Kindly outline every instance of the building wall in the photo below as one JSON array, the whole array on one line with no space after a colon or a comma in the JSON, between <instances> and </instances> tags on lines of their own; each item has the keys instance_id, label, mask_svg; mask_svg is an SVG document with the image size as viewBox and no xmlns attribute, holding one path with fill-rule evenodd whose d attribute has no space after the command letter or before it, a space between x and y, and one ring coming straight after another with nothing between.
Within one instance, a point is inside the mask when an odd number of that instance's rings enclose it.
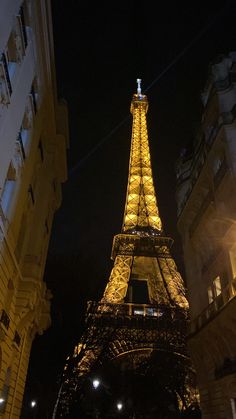
<instances>
[{"instance_id":1,"label":"building wall","mask_svg":"<svg viewBox=\"0 0 236 419\"><path fill-rule=\"evenodd\" d=\"M51 295L43 280L46 258L54 213L61 203L61 183L65 181L67 173L66 162L66 150L68 143L67 109L65 103L57 101L50 0L11 0L0 0L0 169L0 418L19 418L32 342L37 332L40 334L50 326L50 303Z\"/></svg>"},{"instance_id":2,"label":"building wall","mask_svg":"<svg viewBox=\"0 0 236 419\"><path fill-rule=\"evenodd\" d=\"M177 181L178 227L182 238L191 316L191 322L188 342L197 371L199 385L201 397L201 405L204 419L236 418L236 334L235 330L236 318L236 133L236 53L232 52L227 55L217 57L209 66L209 78L202 94L203 108L201 127L192 149L182 154L177 163Z\"/></svg>"}]
</instances>

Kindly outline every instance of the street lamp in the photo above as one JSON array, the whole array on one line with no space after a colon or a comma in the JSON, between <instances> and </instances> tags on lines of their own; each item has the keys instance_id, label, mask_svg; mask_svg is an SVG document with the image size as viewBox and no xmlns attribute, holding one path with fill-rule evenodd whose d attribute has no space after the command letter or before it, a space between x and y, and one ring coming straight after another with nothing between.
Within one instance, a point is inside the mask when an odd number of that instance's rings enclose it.
<instances>
[{"instance_id":1,"label":"street lamp","mask_svg":"<svg viewBox=\"0 0 236 419\"><path fill-rule=\"evenodd\" d=\"M0 397L0 414L4 412L5 406L5 399L2 397Z\"/></svg>"},{"instance_id":2,"label":"street lamp","mask_svg":"<svg viewBox=\"0 0 236 419\"><path fill-rule=\"evenodd\" d=\"M100 386L100 380L96 378L95 378L92 383L95 390L96 389Z\"/></svg>"},{"instance_id":3,"label":"street lamp","mask_svg":"<svg viewBox=\"0 0 236 419\"><path fill-rule=\"evenodd\" d=\"M120 411L123 409L123 404L121 402L117 402L117 410Z\"/></svg>"},{"instance_id":4,"label":"street lamp","mask_svg":"<svg viewBox=\"0 0 236 419\"><path fill-rule=\"evenodd\" d=\"M32 417L35 418L36 418L37 412L37 408L36 410L37 404L36 400L31 400L30 405L31 409L33 409L32 413Z\"/></svg>"}]
</instances>

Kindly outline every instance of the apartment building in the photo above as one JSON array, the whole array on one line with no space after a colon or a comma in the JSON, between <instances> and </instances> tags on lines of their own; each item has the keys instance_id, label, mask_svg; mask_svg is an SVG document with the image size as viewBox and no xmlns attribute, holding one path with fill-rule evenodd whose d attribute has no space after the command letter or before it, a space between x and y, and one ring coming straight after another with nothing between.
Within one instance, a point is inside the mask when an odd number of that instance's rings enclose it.
<instances>
[{"instance_id":1,"label":"apartment building","mask_svg":"<svg viewBox=\"0 0 236 419\"><path fill-rule=\"evenodd\" d=\"M50 326L50 300L52 296L43 279L49 241L54 213L61 203L61 183L65 181L67 176L66 151L68 144L68 130L67 109L66 104L57 100L52 30L51 7L49 0L0 0L0 418L19 418L32 342L36 334L40 334Z\"/></svg>"},{"instance_id":2,"label":"apartment building","mask_svg":"<svg viewBox=\"0 0 236 419\"><path fill-rule=\"evenodd\" d=\"M236 418L236 262L236 52L218 56L209 66L209 76L202 95L203 110L201 126L191 149L184 150L177 163L176 169L177 179L178 228L182 238L188 293L191 315L191 322L188 340L191 353L196 367L201 400L202 418L207 419L223 419Z\"/></svg>"}]
</instances>

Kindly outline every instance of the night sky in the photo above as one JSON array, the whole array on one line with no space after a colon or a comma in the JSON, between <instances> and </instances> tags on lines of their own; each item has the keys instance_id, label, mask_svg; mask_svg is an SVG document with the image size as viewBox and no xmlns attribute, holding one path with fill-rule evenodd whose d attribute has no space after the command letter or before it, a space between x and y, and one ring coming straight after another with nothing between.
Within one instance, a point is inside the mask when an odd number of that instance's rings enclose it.
<instances>
[{"instance_id":1,"label":"night sky","mask_svg":"<svg viewBox=\"0 0 236 419\"><path fill-rule=\"evenodd\" d=\"M37 337L33 345L25 396L25 407L32 396L38 400L38 417L50 417L66 356L72 351L82 332L86 300L100 300L112 266L110 258L113 236L121 231L126 192L132 120L129 110L132 97L136 90L136 78L142 78L142 90L148 95L149 107L147 118L154 179L160 213L166 234L176 240L171 251L184 278L181 243L177 231L175 191L175 163L181 151L191 143L198 129L202 109L200 95L207 78L209 64L216 56L236 49L236 10L234 2L192 1L185 5L177 1L175 7L169 2L160 8L160 2L156 2L157 10L153 9L154 2L147 1L140 5L130 0L115 2L94 2L75 0L52 0L58 96L67 100L69 113L70 145L68 152L68 180L63 186L63 203L55 216L44 279L54 295L52 302L52 327L42 336Z\"/></svg>"}]
</instances>

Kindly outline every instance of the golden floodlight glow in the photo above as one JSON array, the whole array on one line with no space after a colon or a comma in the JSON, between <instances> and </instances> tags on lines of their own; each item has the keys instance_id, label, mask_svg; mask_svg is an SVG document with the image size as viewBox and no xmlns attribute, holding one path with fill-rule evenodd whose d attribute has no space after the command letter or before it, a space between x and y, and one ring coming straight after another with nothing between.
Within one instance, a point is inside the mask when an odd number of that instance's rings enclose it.
<instances>
[{"instance_id":1,"label":"golden floodlight glow","mask_svg":"<svg viewBox=\"0 0 236 419\"><path fill-rule=\"evenodd\" d=\"M131 229L146 227L158 230L160 233L162 230L162 225L158 210L152 175L151 163L148 139L146 116L148 106L148 102L145 95L139 95L135 94L131 104L131 112L133 116L132 136L131 147L128 184L125 208L122 231L125 232Z\"/></svg>"},{"instance_id":2,"label":"golden floodlight glow","mask_svg":"<svg viewBox=\"0 0 236 419\"><path fill-rule=\"evenodd\" d=\"M134 95L131 105L131 110L134 116L133 124L129 173L124 219L121 234L116 235L113 240L112 253L112 258L114 262L103 296L98 304L89 303L86 318L89 322L80 343L75 347L76 359L72 361L71 368L67 368L67 374L64 383L66 391L62 391L62 409L67 408L73 398L75 382L78 392L86 377L99 360L101 366L109 359L113 361L124 355L128 363L132 362L132 369L144 362L143 350L148 348L148 357L156 347L158 351L162 345L163 333L170 352L182 350L185 358L185 350L182 346L182 337L179 320L185 318L188 303L185 296L185 287L170 252L171 239L163 235L161 221L159 216L153 183L146 123L146 115L148 104L146 96L141 94L139 82L139 93ZM145 285L148 295L139 296L141 301L136 301L134 281ZM163 323L155 322L151 319L152 329L146 328L149 323L149 316L156 316L157 312L164 316ZM178 322L174 322L171 329L169 325L170 313L177 308ZM117 401L117 410L125 410L125 405ZM100 383L97 376L93 382L93 387L98 388ZM130 352L134 353L130 359L125 356ZM145 324L140 316L147 317ZM183 317L178 315L183 307Z\"/></svg>"}]
</instances>

